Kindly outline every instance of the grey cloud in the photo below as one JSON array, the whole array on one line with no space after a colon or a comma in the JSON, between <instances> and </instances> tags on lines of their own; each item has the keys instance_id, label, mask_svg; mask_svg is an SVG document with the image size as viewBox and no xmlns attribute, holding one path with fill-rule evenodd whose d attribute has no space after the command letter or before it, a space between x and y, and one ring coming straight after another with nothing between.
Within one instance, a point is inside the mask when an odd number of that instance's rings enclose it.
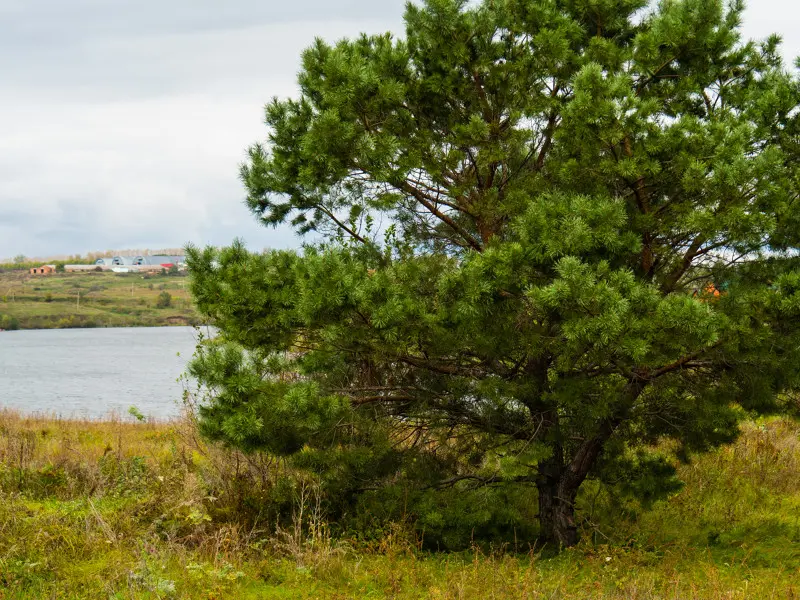
<instances>
[{"instance_id":1,"label":"grey cloud","mask_svg":"<svg viewBox=\"0 0 800 600\"><path fill-rule=\"evenodd\" d=\"M324 23L337 20L353 23L375 20L391 23L400 22L402 3L396 0L377 2L358 0L334 2L315 0L299 0L292 2L241 0L228 2L217 0L27 0L0 14L0 71L9 83L29 84L34 82L87 87L97 76L113 83L124 79L138 83L140 87L163 84L163 77L177 75L160 68L158 63L176 64L169 50L195 39L201 41L207 36L233 34L264 27L280 30L295 23L313 21ZM270 68L270 56L261 54L262 68ZM257 43L252 49L255 56L259 56ZM242 40L234 40L234 46L242 46ZM228 66L234 68L241 62L237 61Z\"/></svg>"},{"instance_id":2,"label":"grey cloud","mask_svg":"<svg viewBox=\"0 0 800 600\"><path fill-rule=\"evenodd\" d=\"M22 208L16 208L14 203L12 202L0 207L0 226L10 227L11 228L24 226L30 220L30 213Z\"/></svg>"},{"instance_id":3,"label":"grey cloud","mask_svg":"<svg viewBox=\"0 0 800 600\"><path fill-rule=\"evenodd\" d=\"M139 35L233 29L256 25L315 20L346 20L352 22L379 19L393 21L400 17L405 3L391 0L300 0L286 1L264 0L17 0L0 9L0 16L13 40L26 42L50 43L54 40L81 40L88 36L115 36L133 34Z\"/></svg>"},{"instance_id":4,"label":"grey cloud","mask_svg":"<svg viewBox=\"0 0 800 600\"><path fill-rule=\"evenodd\" d=\"M383 10L361 10L357 2L345 3L355 12L330 11L331 3L314 3L309 0L285 4L240 2L231 4L219 3L224 8L216 21L204 17L194 24L174 17L187 2L158 3L148 0L141 2L138 12L125 19L124 12L130 3L101 3L100 8L86 1L78 3L78 9L60 16L58 28L42 25L35 16L35 5L46 5L42 0L37 0L33 6L22 9L15 19L0 18L0 73L6 88L47 90L49 95L61 101L69 101L76 97L110 99L122 97L144 97L200 87L236 79L253 81L266 75L293 80L301 49L310 44L314 36L335 37L361 29L380 32L392 27L401 30L402 1L376 2ZM213 3L206 0L200 3L196 14L211 16ZM76 3L53 0L52 4L62 11ZM121 6L119 14L111 6ZM158 16L158 27L151 21ZM158 4L168 7L163 12ZM97 9L95 14L87 6Z\"/></svg>"}]
</instances>

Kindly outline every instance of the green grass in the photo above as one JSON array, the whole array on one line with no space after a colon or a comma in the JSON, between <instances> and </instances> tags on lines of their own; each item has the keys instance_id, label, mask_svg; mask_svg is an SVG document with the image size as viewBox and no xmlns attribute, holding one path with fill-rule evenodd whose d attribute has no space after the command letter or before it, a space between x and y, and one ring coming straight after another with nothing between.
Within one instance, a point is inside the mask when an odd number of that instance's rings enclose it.
<instances>
[{"instance_id":1,"label":"green grass","mask_svg":"<svg viewBox=\"0 0 800 600\"><path fill-rule=\"evenodd\" d=\"M199 322L187 289L187 278L180 276L121 274L106 272L70 273L36 276L20 271L0 272L0 318L6 323L13 323L22 329L85 327L111 327L185 325ZM162 309L157 306L159 295L165 291L171 295L171 306Z\"/></svg>"},{"instance_id":2,"label":"green grass","mask_svg":"<svg viewBox=\"0 0 800 600\"><path fill-rule=\"evenodd\" d=\"M423 552L418 539L400 524L367 542L334 536L317 509L313 487L301 487L289 496L295 519L278 525L273 514L259 510L281 500L275 476L282 466L262 456L249 457L200 442L190 418L167 423L131 423L117 417L103 421L68 421L0 412L0 595L1 599L78 598L549 598L791 598L800 596L800 424L788 419L771 419L747 424L738 442L679 468L686 485L681 492L645 511L588 489L582 500L582 511L589 517L580 546L555 556L547 556L521 539L516 547L474 549L470 552L446 554Z\"/></svg>"}]
</instances>

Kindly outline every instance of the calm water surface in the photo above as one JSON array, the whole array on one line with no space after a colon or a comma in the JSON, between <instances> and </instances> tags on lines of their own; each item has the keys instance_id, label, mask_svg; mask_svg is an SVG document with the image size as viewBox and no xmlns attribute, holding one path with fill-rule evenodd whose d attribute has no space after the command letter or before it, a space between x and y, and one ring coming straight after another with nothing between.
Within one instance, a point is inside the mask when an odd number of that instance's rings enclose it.
<instances>
[{"instance_id":1,"label":"calm water surface","mask_svg":"<svg viewBox=\"0 0 800 600\"><path fill-rule=\"evenodd\" d=\"M195 345L195 329L188 327L161 327L157 328L121 328L42 330L0 332L0 407L14 408L27 412L47 412L67 417L74 416L101 417L115 411L125 414L132 404L146 415L164 418L179 415L182 385L177 379L184 371Z\"/></svg>"}]
</instances>

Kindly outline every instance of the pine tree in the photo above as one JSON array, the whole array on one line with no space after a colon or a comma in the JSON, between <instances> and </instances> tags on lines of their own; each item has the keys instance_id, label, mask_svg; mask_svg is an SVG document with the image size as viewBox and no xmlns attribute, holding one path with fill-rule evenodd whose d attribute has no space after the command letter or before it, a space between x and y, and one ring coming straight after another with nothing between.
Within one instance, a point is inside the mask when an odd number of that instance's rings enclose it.
<instances>
[{"instance_id":1,"label":"pine tree","mask_svg":"<svg viewBox=\"0 0 800 600\"><path fill-rule=\"evenodd\" d=\"M757 43L740 39L742 3L711 0L521 0L431 0L406 8L406 38L367 35L330 45L318 39L303 55L299 99L273 100L266 108L269 142L253 146L241 172L251 209L266 226L288 222L313 240L300 252L248 253L240 242L220 251L189 249L192 290L200 310L219 327L219 338L202 348L191 370L215 394L201 410L205 435L244 449L274 452L323 473L348 498L395 482L426 490L519 489L537 497L541 539L566 547L578 541L575 499L586 478L621 481L644 499L675 489L674 468L652 444L672 437L676 455L684 458L735 439L739 422L753 413L785 410L797 383L800 303L798 180L800 88L797 76L782 67L777 36Z\"/></svg>"}]
</instances>

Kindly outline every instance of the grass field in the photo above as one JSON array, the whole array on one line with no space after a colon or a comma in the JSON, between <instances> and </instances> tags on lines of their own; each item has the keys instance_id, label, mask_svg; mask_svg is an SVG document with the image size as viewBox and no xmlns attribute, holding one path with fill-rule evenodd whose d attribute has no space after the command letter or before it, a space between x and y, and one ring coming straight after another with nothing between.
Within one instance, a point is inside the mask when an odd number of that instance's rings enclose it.
<instances>
[{"instance_id":1,"label":"grass field","mask_svg":"<svg viewBox=\"0 0 800 600\"><path fill-rule=\"evenodd\" d=\"M235 598L590 598L649 599L796 598L800 596L800 424L787 419L771 419L747 424L738 442L680 468L687 487L648 512L593 499L592 526L584 531L579 547L548 557L521 540L516 548L483 548L456 554L427 553L403 527L390 528L372 542L333 536L316 506L313 486L299 486L285 499L293 508L294 520L280 528L269 514L258 515L258 498L266 504L278 502L274 474L282 466L264 457L249 457L205 444L197 438L190 418L168 423L131 423L131 419L114 418L99 422L27 418L12 412L0 412L0 595L1 599L82 598L201 598L205 600Z\"/></svg>"},{"instance_id":2,"label":"grass field","mask_svg":"<svg viewBox=\"0 0 800 600\"><path fill-rule=\"evenodd\" d=\"M7 271L0 274L0 328L40 329L45 328L149 326L194 324L198 321L187 290L187 280L183 276L123 274L109 272L67 273L39 276L34 276L24 271ZM161 308L157 305L163 292L170 295L169 306Z\"/></svg>"}]
</instances>

